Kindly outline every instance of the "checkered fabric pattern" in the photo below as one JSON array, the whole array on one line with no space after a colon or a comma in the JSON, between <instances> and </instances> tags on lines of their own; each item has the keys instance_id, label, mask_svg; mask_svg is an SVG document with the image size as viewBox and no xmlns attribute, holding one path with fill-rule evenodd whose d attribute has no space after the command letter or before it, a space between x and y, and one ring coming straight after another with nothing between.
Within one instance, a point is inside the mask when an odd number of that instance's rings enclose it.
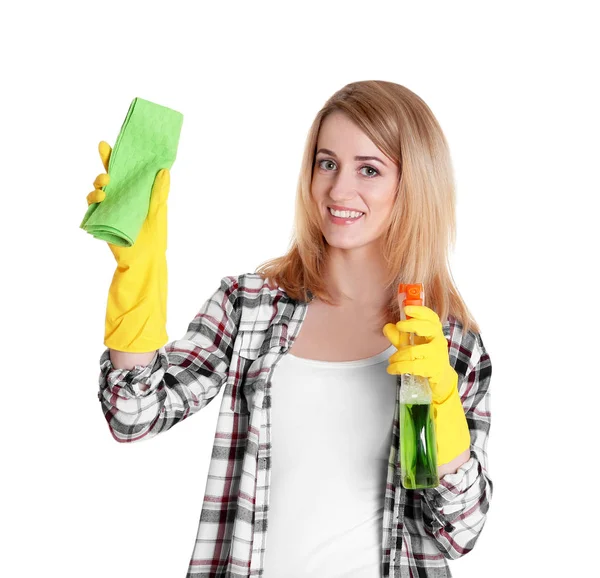
<instances>
[{"instance_id":1,"label":"checkered fabric pattern","mask_svg":"<svg viewBox=\"0 0 600 578\"><path fill-rule=\"evenodd\" d=\"M222 391L222 398L200 521L186 578L235 578L263 576L263 562L267 539L268 500L271 478L270 379L277 362L286 354L301 329L308 303L289 298L282 288L272 288L256 273L224 277L219 287L196 314L184 336L163 346L148 366L137 366L130 370L113 368L107 348L100 358L99 399L113 439L123 443L149 439L202 409ZM471 435L470 459L454 473L443 476L438 487L420 491L405 490L400 483L398 417L395 411L384 502L381 578L451 577L447 562L472 550L485 523L493 488L487 469L487 445L490 426L490 394L491 362L479 334L464 331L459 321L451 317L444 325L450 361L459 376L458 387Z\"/></svg>"}]
</instances>

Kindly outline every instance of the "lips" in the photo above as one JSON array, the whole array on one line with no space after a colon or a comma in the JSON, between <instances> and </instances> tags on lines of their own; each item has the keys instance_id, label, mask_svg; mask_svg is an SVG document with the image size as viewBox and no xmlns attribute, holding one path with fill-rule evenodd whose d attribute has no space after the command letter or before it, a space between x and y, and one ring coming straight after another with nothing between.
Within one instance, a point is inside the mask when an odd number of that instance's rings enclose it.
<instances>
[{"instance_id":1,"label":"lips","mask_svg":"<svg viewBox=\"0 0 600 578\"><path fill-rule=\"evenodd\" d=\"M354 215L343 216L339 215L333 215L332 211L328 209L328 211L329 215L335 218L342 219L356 220L364 215L365 214L359 211L354 211Z\"/></svg>"},{"instance_id":2,"label":"lips","mask_svg":"<svg viewBox=\"0 0 600 578\"><path fill-rule=\"evenodd\" d=\"M354 208L346 207L335 205L331 205L327 207L329 208L327 209L332 209L338 211L351 211L364 213L365 212Z\"/></svg>"},{"instance_id":3,"label":"lips","mask_svg":"<svg viewBox=\"0 0 600 578\"><path fill-rule=\"evenodd\" d=\"M365 215L362 213L357 217L338 217L333 215L329 209L328 209L327 213L331 222L335 225L342 225L346 226L358 222Z\"/></svg>"}]
</instances>

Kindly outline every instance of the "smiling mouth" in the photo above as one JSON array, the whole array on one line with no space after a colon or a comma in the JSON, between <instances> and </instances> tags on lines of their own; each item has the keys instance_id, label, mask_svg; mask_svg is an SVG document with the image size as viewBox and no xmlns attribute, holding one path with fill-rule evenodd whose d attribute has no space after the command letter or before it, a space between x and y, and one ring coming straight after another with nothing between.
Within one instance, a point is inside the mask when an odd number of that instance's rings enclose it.
<instances>
[{"instance_id":1,"label":"smiling mouth","mask_svg":"<svg viewBox=\"0 0 600 578\"><path fill-rule=\"evenodd\" d=\"M335 225L342 225L347 226L355 223L359 221L365 214L359 211L335 211L336 214L333 213L331 208L328 207L328 212L330 221Z\"/></svg>"}]
</instances>

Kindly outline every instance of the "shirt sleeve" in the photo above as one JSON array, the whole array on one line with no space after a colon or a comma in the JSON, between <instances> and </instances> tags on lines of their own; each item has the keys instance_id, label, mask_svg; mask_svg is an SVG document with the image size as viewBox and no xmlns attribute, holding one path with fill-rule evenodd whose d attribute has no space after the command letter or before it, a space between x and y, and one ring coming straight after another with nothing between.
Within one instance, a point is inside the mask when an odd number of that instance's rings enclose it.
<instances>
[{"instance_id":1,"label":"shirt sleeve","mask_svg":"<svg viewBox=\"0 0 600 578\"><path fill-rule=\"evenodd\" d=\"M113 368L107 348L100 358L99 399L110 430L115 440L119 442L132 442L150 438L166 430L206 406L219 392L227 377L239 320L240 311L237 307L238 283L235 277L223 277L219 289L205 302L190 324L183 338L169 343L158 350L151 363L146 366L136 366L130 370Z\"/></svg>"},{"instance_id":2,"label":"shirt sleeve","mask_svg":"<svg viewBox=\"0 0 600 578\"><path fill-rule=\"evenodd\" d=\"M455 473L442 476L438 487L422 491L422 513L425 530L435 541L439 549L446 558L453 559L458 558L472 550L485 523L493 490L493 485L488 473L487 448L490 425L490 397L491 361L479 334L471 332L464 335L458 330L460 337L457 341L450 340L450 358L459 376L458 388L471 436L470 457Z\"/></svg>"}]
</instances>

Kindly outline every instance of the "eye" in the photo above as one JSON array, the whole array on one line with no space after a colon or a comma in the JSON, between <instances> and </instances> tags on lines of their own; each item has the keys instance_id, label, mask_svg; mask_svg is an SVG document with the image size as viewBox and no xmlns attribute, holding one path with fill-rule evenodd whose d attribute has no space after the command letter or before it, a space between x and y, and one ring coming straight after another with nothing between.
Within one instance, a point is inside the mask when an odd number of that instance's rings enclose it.
<instances>
[{"instance_id":1,"label":"eye","mask_svg":"<svg viewBox=\"0 0 600 578\"><path fill-rule=\"evenodd\" d=\"M323 163L330 163L334 165L336 164L331 160L329 159L325 159L320 161L319 160L318 164L320 168L324 168Z\"/></svg>"},{"instance_id":2,"label":"eye","mask_svg":"<svg viewBox=\"0 0 600 578\"><path fill-rule=\"evenodd\" d=\"M361 173L368 178L372 178L380 174L378 170L371 166L367 165L363 165L360 169L361 171L367 169L374 172L370 174ZM318 166L323 169L327 171L332 170L326 167L325 162L335 166L335 162L330 159L324 159L318 162Z\"/></svg>"},{"instance_id":3,"label":"eye","mask_svg":"<svg viewBox=\"0 0 600 578\"><path fill-rule=\"evenodd\" d=\"M370 166L366 165L362 167L361 166L361 170L366 169L370 169L368 170L374 171L374 174L368 175L364 175L370 178L372 178L380 173L378 172L380 171Z\"/></svg>"}]
</instances>

